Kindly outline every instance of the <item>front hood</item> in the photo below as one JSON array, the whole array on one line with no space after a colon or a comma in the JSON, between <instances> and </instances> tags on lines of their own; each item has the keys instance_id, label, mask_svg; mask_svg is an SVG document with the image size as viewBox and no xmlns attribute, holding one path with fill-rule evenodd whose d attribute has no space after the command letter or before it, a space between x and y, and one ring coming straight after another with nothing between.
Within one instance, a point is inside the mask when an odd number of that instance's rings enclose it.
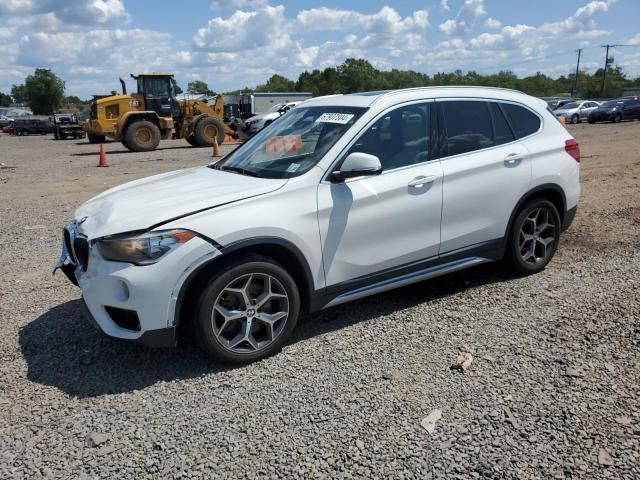
<instances>
[{"instance_id":1,"label":"front hood","mask_svg":"<svg viewBox=\"0 0 640 480\"><path fill-rule=\"evenodd\" d=\"M79 230L91 240L109 235L141 230L146 230L174 219L225 204L275 191L283 186L287 180L255 178L205 167L197 167L167 173L141 179L107 190L86 202L75 213L73 218L80 223Z\"/></svg>"}]
</instances>

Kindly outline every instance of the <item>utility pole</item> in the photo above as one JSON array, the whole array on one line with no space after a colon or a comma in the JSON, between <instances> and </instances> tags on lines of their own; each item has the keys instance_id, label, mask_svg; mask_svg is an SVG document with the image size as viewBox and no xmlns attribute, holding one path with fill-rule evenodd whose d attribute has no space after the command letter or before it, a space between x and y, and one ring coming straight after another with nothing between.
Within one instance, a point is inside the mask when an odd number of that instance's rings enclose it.
<instances>
[{"instance_id":1,"label":"utility pole","mask_svg":"<svg viewBox=\"0 0 640 480\"><path fill-rule=\"evenodd\" d=\"M613 44L608 44L606 45L601 45L602 48L606 48L605 60L603 76L602 87L602 96L606 98L606 79L607 69L609 64L613 63L614 59L609 57L609 49L616 47L633 47L637 45Z\"/></svg>"},{"instance_id":2,"label":"utility pole","mask_svg":"<svg viewBox=\"0 0 640 480\"><path fill-rule=\"evenodd\" d=\"M577 53L578 53L576 70L574 80L574 86L572 90L572 95L573 97L577 96L578 78L579 73L579 69L581 54L582 49L576 49Z\"/></svg>"},{"instance_id":3,"label":"utility pole","mask_svg":"<svg viewBox=\"0 0 640 480\"><path fill-rule=\"evenodd\" d=\"M602 85L601 91L603 97L606 97L606 77L607 69L609 62L609 48L614 46L610 45L606 44L608 45L603 45L600 47L606 48L605 60Z\"/></svg>"}]
</instances>

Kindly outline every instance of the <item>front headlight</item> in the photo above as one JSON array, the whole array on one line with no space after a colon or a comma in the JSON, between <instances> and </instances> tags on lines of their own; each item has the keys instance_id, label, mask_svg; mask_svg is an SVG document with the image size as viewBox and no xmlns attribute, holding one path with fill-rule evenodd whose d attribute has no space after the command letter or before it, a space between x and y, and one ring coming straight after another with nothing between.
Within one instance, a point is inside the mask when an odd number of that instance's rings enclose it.
<instances>
[{"instance_id":1,"label":"front headlight","mask_svg":"<svg viewBox=\"0 0 640 480\"><path fill-rule=\"evenodd\" d=\"M101 255L108 260L131 263L138 265L148 265L156 262L164 255L198 235L194 232L187 230L177 229L173 230L148 232L144 234L132 236L128 235L108 237L98 240L96 244Z\"/></svg>"}]
</instances>

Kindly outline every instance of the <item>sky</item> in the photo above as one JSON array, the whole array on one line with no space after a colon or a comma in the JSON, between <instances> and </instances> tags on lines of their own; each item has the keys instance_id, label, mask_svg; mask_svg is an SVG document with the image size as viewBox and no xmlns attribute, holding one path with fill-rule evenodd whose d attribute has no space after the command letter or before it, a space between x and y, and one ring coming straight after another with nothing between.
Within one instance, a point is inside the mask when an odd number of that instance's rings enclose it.
<instances>
[{"instance_id":1,"label":"sky","mask_svg":"<svg viewBox=\"0 0 640 480\"><path fill-rule=\"evenodd\" d=\"M119 89L118 77L128 78L130 91L134 85L128 74L149 71L173 72L184 89L190 80L205 80L211 89L222 92L263 83L275 73L295 80L301 71L334 66L349 58L365 58L381 69L411 69L431 74L441 71L474 70L484 74L509 69L521 77L539 71L554 77L575 71L576 49L583 48L581 67L592 72L604 63L603 43L634 45L612 49L611 56L632 77L640 74L640 0L410 0L398 1L382 0L322 1L300 0L133 0L0 0L0 91L7 93L37 67L50 68L66 82L66 94L85 98Z\"/></svg>"}]
</instances>

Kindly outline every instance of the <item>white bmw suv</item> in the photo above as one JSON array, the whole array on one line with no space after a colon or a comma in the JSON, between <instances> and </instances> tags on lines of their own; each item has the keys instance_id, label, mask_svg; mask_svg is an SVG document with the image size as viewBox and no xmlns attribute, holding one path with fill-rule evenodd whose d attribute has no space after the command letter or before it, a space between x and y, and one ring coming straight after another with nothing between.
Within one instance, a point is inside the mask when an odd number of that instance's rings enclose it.
<instances>
[{"instance_id":1,"label":"white bmw suv","mask_svg":"<svg viewBox=\"0 0 640 480\"><path fill-rule=\"evenodd\" d=\"M301 313L318 310L483 263L502 260L522 274L540 272L554 256L561 232L574 220L579 194L579 146L541 100L505 88L437 87L314 98L297 107L216 164L153 176L108 190L82 205L64 231L63 251L58 266L79 287L91 317L110 336L156 346L175 345L178 328L187 325L207 353L226 362L250 362L278 351L292 332Z\"/></svg>"}]
</instances>

